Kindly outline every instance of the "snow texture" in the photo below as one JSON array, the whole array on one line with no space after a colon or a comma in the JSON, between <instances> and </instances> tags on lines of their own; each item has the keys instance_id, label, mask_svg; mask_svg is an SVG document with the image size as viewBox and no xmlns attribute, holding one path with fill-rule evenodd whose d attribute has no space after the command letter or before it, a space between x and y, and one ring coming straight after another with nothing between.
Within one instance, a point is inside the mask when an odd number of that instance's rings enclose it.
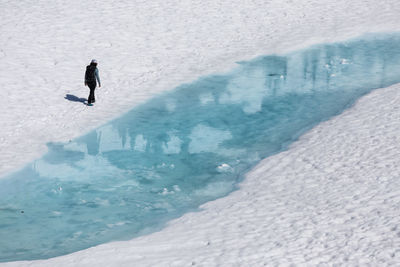
<instances>
[{"instance_id":1,"label":"snow texture","mask_svg":"<svg viewBox=\"0 0 400 267\"><path fill-rule=\"evenodd\" d=\"M279 53L322 42L341 40L367 32L398 30L400 5L397 1L326 1L303 0L299 1L134 1L26 1L3 1L0 5L1 14L0 79L0 172L4 174L42 155L46 150L46 143L52 141L68 141L102 124L157 93L209 73L225 71L237 61L275 52ZM240 189L226 197L203 205L201 212L187 214L172 222L162 231L128 241L105 244L65 256L42 261L5 263L4 266L212 266L237 266L338 264L343 265L398 265L400 261L399 190L399 141L397 135L400 129L399 85L377 90L361 99L354 107L329 121L322 123L307 133L287 151L266 159L248 174ZM89 93L83 86L83 69L92 57L97 58L103 85L97 92L96 106L89 108L78 102Z\"/></svg>"}]
</instances>

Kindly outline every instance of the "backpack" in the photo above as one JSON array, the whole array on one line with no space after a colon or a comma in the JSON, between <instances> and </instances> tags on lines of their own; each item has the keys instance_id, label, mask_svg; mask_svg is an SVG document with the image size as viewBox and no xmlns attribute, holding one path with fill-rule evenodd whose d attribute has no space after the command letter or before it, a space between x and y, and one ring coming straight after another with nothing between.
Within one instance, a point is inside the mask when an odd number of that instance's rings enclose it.
<instances>
[{"instance_id":1,"label":"backpack","mask_svg":"<svg viewBox=\"0 0 400 267\"><path fill-rule=\"evenodd\" d=\"M96 82L95 72L96 70L96 66L94 66L90 65L86 67L85 77L85 81L89 83L92 82Z\"/></svg>"}]
</instances>

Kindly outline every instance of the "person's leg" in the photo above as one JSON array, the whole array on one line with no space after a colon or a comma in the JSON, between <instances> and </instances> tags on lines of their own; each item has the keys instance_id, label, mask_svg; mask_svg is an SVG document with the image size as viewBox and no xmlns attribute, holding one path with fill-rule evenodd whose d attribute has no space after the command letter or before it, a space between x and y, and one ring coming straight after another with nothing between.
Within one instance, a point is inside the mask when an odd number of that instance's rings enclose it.
<instances>
[{"instance_id":1,"label":"person's leg","mask_svg":"<svg viewBox=\"0 0 400 267\"><path fill-rule=\"evenodd\" d=\"M88 99L88 104L90 104L94 102L93 100L94 96L94 88L90 88L90 93Z\"/></svg>"},{"instance_id":2,"label":"person's leg","mask_svg":"<svg viewBox=\"0 0 400 267\"><path fill-rule=\"evenodd\" d=\"M90 91L88 98L88 104L91 104L92 92L91 88Z\"/></svg>"},{"instance_id":3,"label":"person's leg","mask_svg":"<svg viewBox=\"0 0 400 267\"><path fill-rule=\"evenodd\" d=\"M95 101L94 92L96 87L96 83L89 83L88 85L90 89L90 93L88 99L88 104L94 103Z\"/></svg>"}]
</instances>

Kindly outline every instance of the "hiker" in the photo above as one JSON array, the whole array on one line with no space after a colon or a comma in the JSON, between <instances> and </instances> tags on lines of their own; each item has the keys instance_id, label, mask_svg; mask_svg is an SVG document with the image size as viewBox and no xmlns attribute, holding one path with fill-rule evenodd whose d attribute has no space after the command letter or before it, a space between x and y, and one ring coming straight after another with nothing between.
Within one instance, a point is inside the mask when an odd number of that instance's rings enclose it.
<instances>
[{"instance_id":1,"label":"hiker","mask_svg":"<svg viewBox=\"0 0 400 267\"><path fill-rule=\"evenodd\" d=\"M97 68L97 61L93 58L91 62L86 68L85 76L85 80L84 84L90 88L90 93L88 99L88 106L93 105L91 104L95 102L95 98L94 93L97 83L96 85L96 79L100 88L101 84L99 76L99 72Z\"/></svg>"}]
</instances>

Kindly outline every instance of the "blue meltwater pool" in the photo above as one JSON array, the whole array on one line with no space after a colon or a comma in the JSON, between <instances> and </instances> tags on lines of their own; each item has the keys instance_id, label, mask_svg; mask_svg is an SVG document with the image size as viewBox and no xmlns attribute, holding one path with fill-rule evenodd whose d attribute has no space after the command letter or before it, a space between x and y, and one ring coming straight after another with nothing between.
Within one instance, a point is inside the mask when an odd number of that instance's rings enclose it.
<instances>
[{"instance_id":1,"label":"blue meltwater pool","mask_svg":"<svg viewBox=\"0 0 400 267\"><path fill-rule=\"evenodd\" d=\"M162 228L165 222L186 212L196 210L203 203L226 195L233 191L246 172L262 159L285 149L304 132L320 122L340 113L358 98L374 89L400 82L400 34L369 35L342 43L323 44L283 55L262 56L252 60L238 63L237 67L226 74L207 76L158 96L88 134L68 143L49 144L49 152L23 169L0 179L0 261L7 261L41 259L62 255L114 240L125 240Z\"/></svg>"}]
</instances>

